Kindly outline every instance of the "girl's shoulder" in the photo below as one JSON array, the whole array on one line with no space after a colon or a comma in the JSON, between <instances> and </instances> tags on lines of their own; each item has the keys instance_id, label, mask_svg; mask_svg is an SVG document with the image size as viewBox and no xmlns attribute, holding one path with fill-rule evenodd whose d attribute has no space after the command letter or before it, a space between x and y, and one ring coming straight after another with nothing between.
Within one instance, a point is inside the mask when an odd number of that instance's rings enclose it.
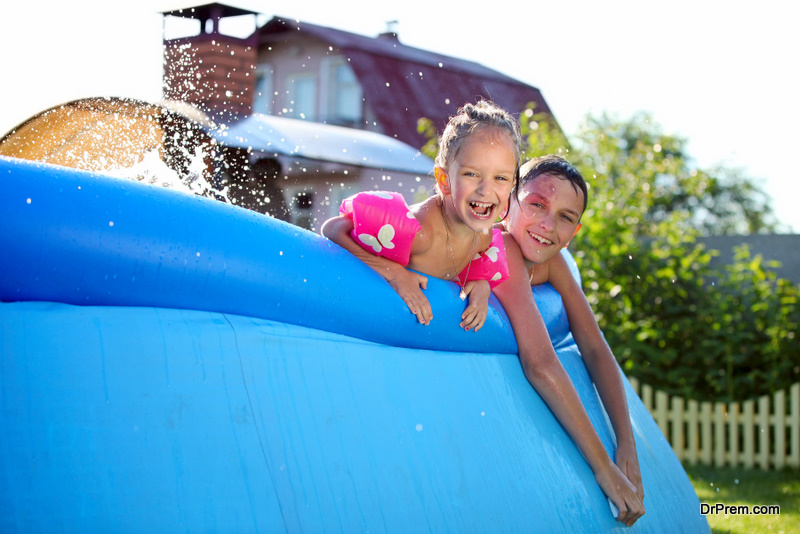
<instances>
[{"instance_id":1,"label":"girl's shoulder","mask_svg":"<svg viewBox=\"0 0 800 534\"><path fill-rule=\"evenodd\" d=\"M439 213L440 208L438 204L435 196L431 196L420 202L413 204L409 207L410 210L420 222L422 224L431 219L432 214Z\"/></svg>"},{"instance_id":2,"label":"girl's shoulder","mask_svg":"<svg viewBox=\"0 0 800 534\"><path fill-rule=\"evenodd\" d=\"M421 254L427 251L434 245L439 227L441 226L440 209L436 201L436 197L430 197L423 201L410 206L410 211L414 216L421 226L415 237L412 252L412 254Z\"/></svg>"}]
</instances>

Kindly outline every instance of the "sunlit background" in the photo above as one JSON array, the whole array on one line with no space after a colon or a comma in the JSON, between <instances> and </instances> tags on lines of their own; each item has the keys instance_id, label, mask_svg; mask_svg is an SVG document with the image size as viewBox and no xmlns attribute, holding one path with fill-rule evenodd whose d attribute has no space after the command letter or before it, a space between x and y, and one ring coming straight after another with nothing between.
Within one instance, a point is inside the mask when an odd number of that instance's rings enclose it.
<instances>
[{"instance_id":1,"label":"sunlit background","mask_svg":"<svg viewBox=\"0 0 800 534\"><path fill-rule=\"evenodd\" d=\"M758 4L724 1L649 3L621 0L599 3L588 1L528 2L519 7L497 3L477 8L414 0L389 3L299 1L282 3L239 0L229 4L263 13L259 24L277 15L371 36L385 31L391 20L403 44L475 61L539 88L563 129L571 135L586 114L607 112L624 119L639 111L648 111L666 131L689 139L689 150L699 166L708 167L718 163L745 169L747 175L760 181L771 198L783 230L800 231L800 211L794 207L800 195L800 176L793 157L799 143L800 85L796 64L800 41L796 27L800 6L771 0ZM94 96L126 96L157 103L161 98L162 12L195 4L152 0L126 3L79 0L71 3L17 2L5 6L0 43L4 84L0 84L0 134L42 110L75 99Z\"/></svg>"}]
</instances>

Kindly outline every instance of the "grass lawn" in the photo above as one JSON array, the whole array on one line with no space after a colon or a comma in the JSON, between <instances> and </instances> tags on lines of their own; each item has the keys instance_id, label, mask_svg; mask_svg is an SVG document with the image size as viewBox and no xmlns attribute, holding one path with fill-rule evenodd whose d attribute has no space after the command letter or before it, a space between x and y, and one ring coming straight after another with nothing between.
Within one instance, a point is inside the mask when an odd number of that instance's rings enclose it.
<instances>
[{"instance_id":1,"label":"grass lawn","mask_svg":"<svg viewBox=\"0 0 800 534\"><path fill-rule=\"evenodd\" d=\"M800 532L800 471L793 469L778 471L763 471L759 469L727 468L719 468L685 465L686 471L702 504L748 505L752 511L754 506L769 505L780 505L780 513L775 515L754 515L710 514L706 516L713 533L749 534L754 533L787 534Z\"/></svg>"}]
</instances>

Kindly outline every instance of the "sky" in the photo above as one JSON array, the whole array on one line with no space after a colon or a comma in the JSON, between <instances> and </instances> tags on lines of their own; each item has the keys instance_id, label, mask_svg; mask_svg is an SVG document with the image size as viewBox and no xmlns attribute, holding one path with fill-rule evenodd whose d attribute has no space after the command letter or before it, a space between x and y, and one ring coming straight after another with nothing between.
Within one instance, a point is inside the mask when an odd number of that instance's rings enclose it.
<instances>
[{"instance_id":1,"label":"sky","mask_svg":"<svg viewBox=\"0 0 800 534\"><path fill-rule=\"evenodd\" d=\"M480 63L538 88L568 136L574 134L587 114L608 113L622 120L647 111L666 133L684 137L696 165L705 169L718 164L740 168L770 195L783 232L800 233L800 173L794 157L800 146L800 34L795 27L800 17L800 4L783 0L765 0L759 3L730 0L676 0L668 3L630 0L563 0L483 3L441 2L406 0L399 2L296 0L289 2L234 0L225 3L262 13L259 25L276 15L372 36L384 31L391 20L403 44ZM41 111L77 98L119 95L157 103L161 98L163 12L206 2L77 0L56 4L34 0L6 4L0 26L0 136Z\"/></svg>"}]
</instances>

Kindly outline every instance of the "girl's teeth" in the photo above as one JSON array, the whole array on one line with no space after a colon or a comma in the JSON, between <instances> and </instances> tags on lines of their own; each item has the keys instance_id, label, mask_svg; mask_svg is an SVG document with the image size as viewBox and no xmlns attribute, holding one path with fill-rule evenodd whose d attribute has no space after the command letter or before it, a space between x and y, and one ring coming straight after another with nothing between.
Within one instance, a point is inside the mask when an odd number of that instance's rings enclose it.
<instances>
[{"instance_id":1,"label":"girl's teeth","mask_svg":"<svg viewBox=\"0 0 800 534\"><path fill-rule=\"evenodd\" d=\"M491 211L493 204L491 203L474 202L470 202L469 205L472 211L478 215L483 216L488 215Z\"/></svg>"}]
</instances>

